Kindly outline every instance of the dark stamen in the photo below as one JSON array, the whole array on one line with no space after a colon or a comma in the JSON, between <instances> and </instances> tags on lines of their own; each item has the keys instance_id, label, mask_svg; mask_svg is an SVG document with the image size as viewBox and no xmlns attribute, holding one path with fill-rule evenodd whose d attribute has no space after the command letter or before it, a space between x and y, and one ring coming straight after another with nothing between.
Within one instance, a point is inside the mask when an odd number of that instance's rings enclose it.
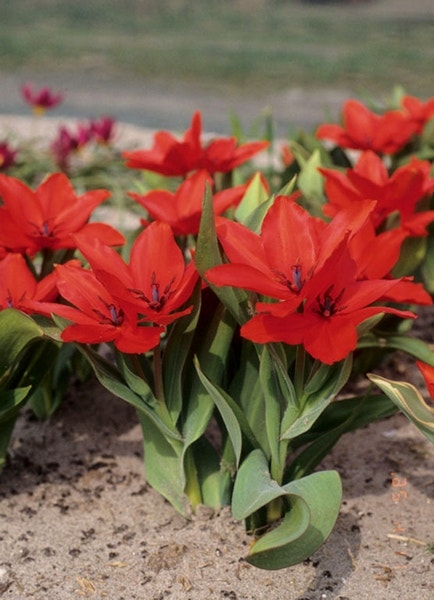
<instances>
[{"instance_id":1,"label":"dark stamen","mask_svg":"<svg viewBox=\"0 0 434 600\"><path fill-rule=\"evenodd\" d=\"M335 298L331 295L334 285L332 285L324 292L322 301L320 295L316 296L316 301L318 305L318 309L314 311L328 319L330 317L338 312L343 310L347 307L343 306L339 307L338 305L345 291L345 288L341 290L339 294Z\"/></svg>"}]
</instances>

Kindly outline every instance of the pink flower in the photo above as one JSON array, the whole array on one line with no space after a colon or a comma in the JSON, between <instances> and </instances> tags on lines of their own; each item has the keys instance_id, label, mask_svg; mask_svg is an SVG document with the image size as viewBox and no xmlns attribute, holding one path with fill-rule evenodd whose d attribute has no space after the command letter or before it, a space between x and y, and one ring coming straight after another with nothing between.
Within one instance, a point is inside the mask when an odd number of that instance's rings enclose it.
<instances>
[{"instance_id":1,"label":"pink flower","mask_svg":"<svg viewBox=\"0 0 434 600\"><path fill-rule=\"evenodd\" d=\"M15 164L17 152L14 149L13 151L7 142L0 142L0 171L6 171L7 169Z\"/></svg>"},{"instance_id":2,"label":"pink flower","mask_svg":"<svg viewBox=\"0 0 434 600\"><path fill-rule=\"evenodd\" d=\"M90 135L97 143L102 144L109 144L112 140L114 136L115 132L115 120L107 116L103 116L98 119L90 121L89 126L89 131Z\"/></svg>"},{"instance_id":3,"label":"pink flower","mask_svg":"<svg viewBox=\"0 0 434 600\"><path fill-rule=\"evenodd\" d=\"M34 90L32 84L27 83L21 87L21 92L24 99L32 108L35 114L42 114L47 110L53 108L62 102L63 98L63 94L59 93L55 93L48 87L44 87L37 91Z\"/></svg>"}]
</instances>

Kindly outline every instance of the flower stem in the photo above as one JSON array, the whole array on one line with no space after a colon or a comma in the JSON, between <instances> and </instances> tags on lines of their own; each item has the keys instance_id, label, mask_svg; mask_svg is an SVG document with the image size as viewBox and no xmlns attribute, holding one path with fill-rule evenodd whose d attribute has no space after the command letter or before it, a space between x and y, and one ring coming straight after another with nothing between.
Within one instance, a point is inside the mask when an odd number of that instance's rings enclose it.
<instances>
[{"instance_id":1,"label":"flower stem","mask_svg":"<svg viewBox=\"0 0 434 600\"><path fill-rule=\"evenodd\" d=\"M304 387L305 370L306 358L306 353L305 349L303 345L299 344L297 347L296 352L295 370L294 379L294 386L297 398L300 398Z\"/></svg>"},{"instance_id":2,"label":"flower stem","mask_svg":"<svg viewBox=\"0 0 434 600\"><path fill-rule=\"evenodd\" d=\"M163 377L162 370L162 366L161 345L159 344L154 348L153 355L154 386L155 396L160 403L163 404L165 403L164 394Z\"/></svg>"}]
</instances>

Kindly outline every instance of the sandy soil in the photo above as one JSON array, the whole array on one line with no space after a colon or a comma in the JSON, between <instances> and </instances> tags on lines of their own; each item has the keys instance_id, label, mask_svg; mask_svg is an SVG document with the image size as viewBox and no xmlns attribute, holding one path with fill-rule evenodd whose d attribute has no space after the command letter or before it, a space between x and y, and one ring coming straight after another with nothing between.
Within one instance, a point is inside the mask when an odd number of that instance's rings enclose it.
<instances>
[{"instance_id":1,"label":"sandy soil","mask_svg":"<svg viewBox=\"0 0 434 600\"><path fill-rule=\"evenodd\" d=\"M71 388L60 410L50 422L40 423L28 412L24 412L16 427L10 460L0 479L0 597L13 600L32 598L43 600L83 598L106 598L112 600L199 600L208 599L327 600L396 600L429 600L434 597L434 556L426 546L434 543L434 448L401 414L344 437L322 466L337 469L343 479L344 499L338 523L326 544L302 565L276 572L262 571L249 566L243 559L250 542L242 523L234 522L227 508L215 515L205 508L187 521L147 485L143 469L141 434L134 411L92 382ZM148 144L151 131L121 126L119 135L123 145ZM34 135L29 119L7 117L0 120L0 137L6 130ZM43 121L42 130L49 136L56 130L57 119Z\"/></svg>"},{"instance_id":2,"label":"sandy soil","mask_svg":"<svg viewBox=\"0 0 434 600\"><path fill-rule=\"evenodd\" d=\"M341 600L388 599L429 600L434 596L434 557L425 546L433 542L434 448L400 415L344 437L323 465L338 470L343 480L344 500L337 526L325 545L302 565L275 572L257 570L242 560L250 541L241 524L233 520L228 509L215 516L205 508L189 520L180 516L147 485L143 472L141 434L134 411L92 383L71 389L62 407L49 424L37 422L30 412L25 413L17 425L10 462L0 479L0 596L16 600L31 598L55 600L82 597L119 600L172 598L176 600L231 599Z\"/></svg>"}]
</instances>

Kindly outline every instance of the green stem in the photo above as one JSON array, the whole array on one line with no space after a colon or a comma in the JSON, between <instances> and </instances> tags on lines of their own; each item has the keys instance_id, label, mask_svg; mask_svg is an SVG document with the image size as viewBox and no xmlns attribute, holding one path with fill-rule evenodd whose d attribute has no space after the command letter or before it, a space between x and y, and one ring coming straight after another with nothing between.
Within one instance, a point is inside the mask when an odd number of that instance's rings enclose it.
<instances>
[{"instance_id":1,"label":"green stem","mask_svg":"<svg viewBox=\"0 0 434 600\"><path fill-rule=\"evenodd\" d=\"M134 368L136 373L141 379L147 383L147 379L140 362L137 354L131 354L131 360L134 366Z\"/></svg>"},{"instance_id":2,"label":"green stem","mask_svg":"<svg viewBox=\"0 0 434 600\"><path fill-rule=\"evenodd\" d=\"M155 396L160 403L161 404L165 404L164 392L163 379L162 366L161 345L159 344L154 348L153 355L153 360L154 382Z\"/></svg>"},{"instance_id":3,"label":"green stem","mask_svg":"<svg viewBox=\"0 0 434 600\"><path fill-rule=\"evenodd\" d=\"M304 386L305 371L306 357L306 353L305 349L303 345L299 344L296 350L295 370L294 379L294 385L296 396L298 399L301 397Z\"/></svg>"}]
</instances>

